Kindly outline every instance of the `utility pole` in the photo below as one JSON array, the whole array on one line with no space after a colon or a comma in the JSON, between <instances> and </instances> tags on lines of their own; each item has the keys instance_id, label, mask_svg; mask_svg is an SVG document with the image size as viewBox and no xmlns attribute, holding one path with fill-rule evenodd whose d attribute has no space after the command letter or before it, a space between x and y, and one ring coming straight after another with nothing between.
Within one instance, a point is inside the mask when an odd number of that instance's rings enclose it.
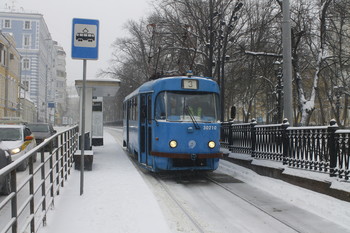
<instances>
[{"instance_id":1,"label":"utility pole","mask_svg":"<svg viewBox=\"0 0 350 233\"><path fill-rule=\"evenodd\" d=\"M213 76L212 67L213 69L213 63L214 37L214 31L213 29L214 25L213 21L214 21L214 12L213 0L209 0L209 13L210 23L209 27L210 35L210 40L208 45L207 43L207 46L209 50L209 55L207 68L207 72L206 76L211 77Z\"/></svg>"},{"instance_id":2,"label":"utility pole","mask_svg":"<svg viewBox=\"0 0 350 233\"><path fill-rule=\"evenodd\" d=\"M290 126L293 126L294 119L293 118L293 112L292 89L292 66L291 43L291 37L290 14L290 4L289 0L282 0L282 11L283 15L282 28L282 35L283 57L283 79L284 87L283 85L284 99L284 117L288 119Z\"/></svg>"}]
</instances>

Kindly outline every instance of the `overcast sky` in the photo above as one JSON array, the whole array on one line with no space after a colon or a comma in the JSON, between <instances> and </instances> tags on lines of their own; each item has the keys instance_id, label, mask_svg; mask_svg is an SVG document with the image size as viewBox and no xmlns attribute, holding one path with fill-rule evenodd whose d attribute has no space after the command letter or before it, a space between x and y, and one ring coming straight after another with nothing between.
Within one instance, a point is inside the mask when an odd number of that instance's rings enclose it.
<instances>
[{"instance_id":1,"label":"overcast sky","mask_svg":"<svg viewBox=\"0 0 350 233\"><path fill-rule=\"evenodd\" d=\"M97 71L102 68L106 68L111 57L111 45L117 37L123 37L126 32L123 27L127 21L131 19L136 20L147 16L150 10L150 0L0 0L0 8L4 9L6 5L10 6L14 5L17 11L29 13L39 13L43 15L50 32L53 40L57 41L64 49L67 54L67 79L68 85L74 85L74 79L82 79L83 63L81 60L75 60L71 59L71 47L72 19L77 18L94 19L99 20L100 27L99 42L99 59L96 61L87 61L87 78L94 78Z\"/></svg>"}]
</instances>

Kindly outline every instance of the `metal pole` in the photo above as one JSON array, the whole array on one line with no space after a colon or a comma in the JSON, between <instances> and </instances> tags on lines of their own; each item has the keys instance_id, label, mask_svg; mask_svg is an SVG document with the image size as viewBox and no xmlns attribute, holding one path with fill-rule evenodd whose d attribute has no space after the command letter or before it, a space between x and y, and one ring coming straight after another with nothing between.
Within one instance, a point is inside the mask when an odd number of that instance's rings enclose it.
<instances>
[{"instance_id":1,"label":"metal pole","mask_svg":"<svg viewBox=\"0 0 350 233\"><path fill-rule=\"evenodd\" d=\"M47 117L48 101L47 91L48 87L47 89L48 81L48 65L46 64L45 82L45 120L44 118L46 124L48 122Z\"/></svg>"},{"instance_id":2,"label":"metal pole","mask_svg":"<svg viewBox=\"0 0 350 233\"><path fill-rule=\"evenodd\" d=\"M282 35L283 57L283 80L284 84L283 88L284 94L284 117L288 119L290 126L293 126L294 119L293 118L293 113L292 90L292 68L291 45L291 37L290 14L290 4L289 0L282 0L282 11L283 15L282 28Z\"/></svg>"},{"instance_id":3,"label":"metal pole","mask_svg":"<svg viewBox=\"0 0 350 233\"><path fill-rule=\"evenodd\" d=\"M85 141L85 99L86 79L86 71L87 61L85 58L83 61L83 79L82 98L82 107L81 126L81 146L80 169L80 195L82 195L84 190L84 161Z\"/></svg>"},{"instance_id":4,"label":"metal pole","mask_svg":"<svg viewBox=\"0 0 350 233\"><path fill-rule=\"evenodd\" d=\"M225 111L225 79L224 71L225 63L225 58L224 60L225 55L225 51L223 49L222 53L221 66L221 91L220 95L221 99L221 122L224 122L225 120L225 115L224 117Z\"/></svg>"},{"instance_id":5,"label":"metal pole","mask_svg":"<svg viewBox=\"0 0 350 233\"><path fill-rule=\"evenodd\" d=\"M224 62L222 61L221 60L221 56L222 38L222 28L221 24L220 24L218 36L217 41L218 41L218 45L217 62L217 68L218 84L220 88L220 100L221 104L220 109L220 114L221 116L220 119L222 123L224 120L223 112L224 112L223 100L222 95L223 97L223 89L221 73L221 62ZM221 21L221 18L220 19Z\"/></svg>"},{"instance_id":6,"label":"metal pole","mask_svg":"<svg viewBox=\"0 0 350 233\"><path fill-rule=\"evenodd\" d=\"M209 50L208 66L207 66L208 71L207 76L209 77L213 77L212 66L213 68L213 56L214 44L214 40L213 19L213 0L209 0L209 7L210 29L210 41L208 46Z\"/></svg>"}]
</instances>

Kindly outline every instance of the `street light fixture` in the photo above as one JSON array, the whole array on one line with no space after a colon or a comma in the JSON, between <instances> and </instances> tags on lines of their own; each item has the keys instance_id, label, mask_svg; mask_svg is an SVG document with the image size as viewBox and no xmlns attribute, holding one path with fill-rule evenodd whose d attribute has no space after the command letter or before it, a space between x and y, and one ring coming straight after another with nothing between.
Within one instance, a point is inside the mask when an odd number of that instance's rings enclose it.
<instances>
[{"instance_id":1,"label":"street light fixture","mask_svg":"<svg viewBox=\"0 0 350 233\"><path fill-rule=\"evenodd\" d=\"M280 62L276 62L274 63L275 67L275 73L277 78L276 93L276 112L275 116L276 118L275 123L281 123L283 118L283 77L282 66L281 68L282 63Z\"/></svg>"},{"instance_id":2,"label":"street light fixture","mask_svg":"<svg viewBox=\"0 0 350 233\"><path fill-rule=\"evenodd\" d=\"M225 112L225 69L225 62L229 62L230 56L226 55L226 50L229 39L229 34L233 31L234 27L232 23L238 20L238 16L235 14L243 7L243 3L240 1L236 3L236 4L229 20L227 24L222 17L223 17L224 13L220 13L219 12L218 17L220 17L219 24L219 28L217 38L217 44L218 54L217 63L218 79L218 83L220 87L221 95L221 120L222 122L226 119L224 118Z\"/></svg>"}]
</instances>

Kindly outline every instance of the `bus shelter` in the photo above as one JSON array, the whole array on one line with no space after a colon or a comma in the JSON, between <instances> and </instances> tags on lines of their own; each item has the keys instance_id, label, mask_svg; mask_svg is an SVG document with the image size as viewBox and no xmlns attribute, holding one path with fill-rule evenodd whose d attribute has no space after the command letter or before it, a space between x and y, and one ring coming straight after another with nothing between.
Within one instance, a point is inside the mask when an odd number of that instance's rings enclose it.
<instances>
[{"instance_id":1,"label":"bus shelter","mask_svg":"<svg viewBox=\"0 0 350 233\"><path fill-rule=\"evenodd\" d=\"M93 136L96 136L98 145L103 145L103 108L102 103L103 97L115 96L120 86L120 80L116 79L87 79L85 83L85 122L85 144L84 149L91 150L91 145L93 145ZM80 96L80 102L79 107L80 119L79 123L80 135L82 135L81 128L82 130L82 120L81 118L83 109L82 102L83 80L75 80L75 86L79 96Z\"/></svg>"}]
</instances>

